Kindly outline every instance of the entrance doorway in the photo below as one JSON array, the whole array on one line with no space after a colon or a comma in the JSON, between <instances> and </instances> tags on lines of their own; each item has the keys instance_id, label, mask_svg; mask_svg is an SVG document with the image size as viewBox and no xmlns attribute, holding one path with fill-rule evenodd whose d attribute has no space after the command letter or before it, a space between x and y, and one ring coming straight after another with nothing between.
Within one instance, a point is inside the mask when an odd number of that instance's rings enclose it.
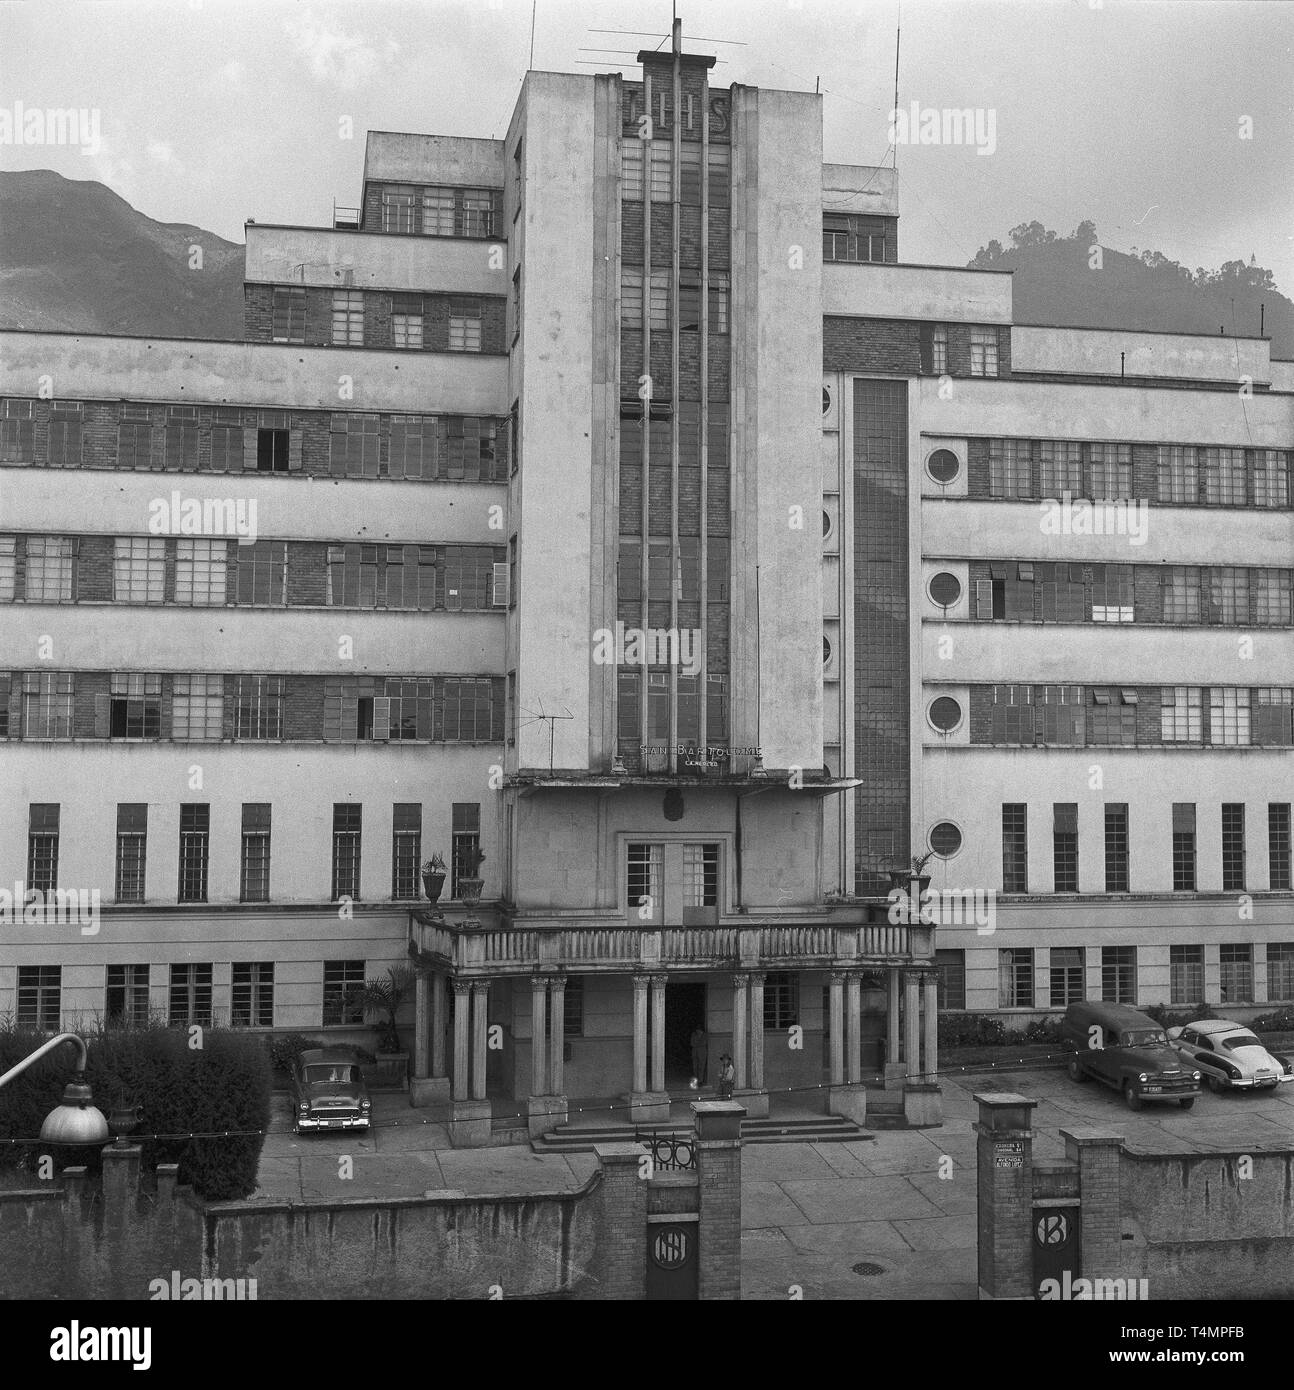
<instances>
[{"instance_id":1,"label":"entrance doorway","mask_svg":"<svg viewBox=\"0 0 1294 1390\"><path fill-rule=\"evenodd\" d=\"M666 991L665 1014L665 1078L667 1090L687 1091L693 1074L690 1038L696 1028L706 1029L706 986L705 982L677 983L670 979ZM708 1066L708 1083L712 1086L717 1063L712 1041ZM707 1079L697 1078L705 1085Z\"/></svg>"}]
</instances>

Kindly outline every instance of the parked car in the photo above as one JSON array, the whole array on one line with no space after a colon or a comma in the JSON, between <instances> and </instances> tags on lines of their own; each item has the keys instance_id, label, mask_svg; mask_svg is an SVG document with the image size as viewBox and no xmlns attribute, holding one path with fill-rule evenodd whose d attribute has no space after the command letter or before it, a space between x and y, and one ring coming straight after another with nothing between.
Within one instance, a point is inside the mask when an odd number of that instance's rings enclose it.
<instances>
[{"instance_id":1,"label":"parked car","mask_svg":"<svg viewBox=\"0 0 1294 1390\"><path fill-rule=\"evenodd\" d=\"M1217 1093L1231 1089L1273 1089L1283 1082L1294 1081L1294 1063L1289 1058L1269 1052L1250 1030L1232 1020L1208 1019L1168 1030L1170 1045L1202 1073L1211 1090Z\"/></svg>"},{"instance_id":2,"label":"parked car","mask_svg":"<svg viewBox=\"0 0 1294 1390\"><path fill-rule=\"evenodd\" d=\"M368 1129L370 1125L371 1103L356 1052L351 1048L335 1047L308 1050L301 1053L292 1065L290 1073L293 1094L294 1128L297 1134L325 1129Z\"/></svg>"},{"instance_id":3,"label":"parked car","mask_svg":"<svg viewBox=\"0 0 1294 1390\"><path fill-rule=\"evenodd\" d=\"M1191 1108L1198 1093L1201 1074L1170 1046L1164 1029L1152 1019L1129 1006L1085 1000L1069 1005L1061 1025L1062 1043L1073 1053L1066 1064L1070 1078L1080 1082L1093 1078L1122 1093L1130 1109L1139 1110L1145 1101L1176 1101L1184 1111Z\"/></svg>"}]
</instances>

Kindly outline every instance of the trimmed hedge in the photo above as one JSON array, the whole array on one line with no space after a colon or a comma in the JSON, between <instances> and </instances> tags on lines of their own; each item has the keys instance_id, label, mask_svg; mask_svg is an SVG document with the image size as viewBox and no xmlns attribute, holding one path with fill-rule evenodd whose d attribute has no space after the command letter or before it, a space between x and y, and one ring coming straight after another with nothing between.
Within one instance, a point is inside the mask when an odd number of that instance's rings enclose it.
<instances>
[{"instance_id":1,"label":"trimmed hedge","mask_svg":"<svg viewBox=\"0 0 1294 1390\"><path fill-rule=\"evenodd\" d=\"M191 1184L197 1196L214 1201L245 1197L255 1190L258 1162L270 1116L271 1075L269 1057L260 1039L241 1032L211 1028L202 1030L201 1047L189 1047L189 1031L162 1026L102 1028L84 1035L88 1044L87 1080L93 1091L93 1103L107 1116L117 1104L138 1103L144 1107L139 1134L166 1136L141 1138L144 1167L151 1169L160 1163L178 1163L178 1181ZM65 1085L73 1078L74 1049L68 1043L0 1090L0 1164L32 1170L41 1153L52 1153L57 1168L83 1164L96 1173L101 1165L99 1149L53 1149L34 1140L47 1114L60 1103ZM25 1029L0 1029L0 1073L11 1067L42 1044L48 1035ZM190 1134L216 1135L210 1138L188 1138Z\"/></svg>"}]
</instances>

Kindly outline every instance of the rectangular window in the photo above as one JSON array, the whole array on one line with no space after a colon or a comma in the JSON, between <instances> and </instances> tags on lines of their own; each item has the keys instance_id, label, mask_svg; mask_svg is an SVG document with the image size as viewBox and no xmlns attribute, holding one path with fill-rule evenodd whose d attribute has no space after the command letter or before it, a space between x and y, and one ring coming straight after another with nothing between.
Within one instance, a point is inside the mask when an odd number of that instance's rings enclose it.
<instances>
[{"instance_id":1,"label":"rectangular window","mask_svg":"<svg viewBox=\"0 0 1294 1390\"><path fill-rule=\"evenodd\" d=\"M1230 506L1245 506L1247 501L1247 470L1244 450L1240 448L1226 448L1208 447L1203 450L1204 474L1204 501L1211 505Z\"/></svg>"},{"instance_id":2,"label":"rectangular window","mask_svg":"<svg viewBox=\"0 0 1294 1390\"><path fill-rule=\"evenodd\" d=\"M261 411L257 417L255 471L267 473L285 473L291 470L291 431L286 422L287 418L286 412L271 412ZM243 466L248 467L248 460L243 459Z\"/></svg>"},{"instance_id":3,"label":"rectangular window","mask_svg":"<svg viewBox=\"0 0 1294 1390\"><path fill-rule=\"evenodd\" d=\"M421 295L397 294L393 296L392 325L392 344L394 348L413 349L422 349L424 345L424 326L423 301Z\"/></svg>"},{"instance_id":4,"label":"rectangular window","mask_svg":"<svg viewBox=\"0 0 1294 1390\"><path fill-rule=\"evenodd\" d=\"M382 189L382 232L387 233L411 233L415 231L415 210L416 190L410 185L396 185Z\"/></svg>"},{"instance_id":5,"label":"rectangular window","mask_svg":"<svg viewBox=\"0 0 1294 1390\"><path fill-rule=\"evenodd\" d=\"M1053 1008L1066 1007L1070 1004L1084 1000L1086 994L1084 948L1052 947L1049 954L1050 992L1050 1003Z\"/></svg>"},{"instance_id":6,"label":"rectangular window","mask_svg":"<svg viewBox=\"0 0 1294 1390\"><path fill-rule=\"evenodd\" d=\"M1015 439L990 439L989 444L990 496L1028 498L1035 495L1032 478L1032 441Z\"/></svg>"},{"instance_id":7,"label":"rectangular window","mask_svg":"<svg viewBox=\"0 0 1294 1390\"><path fill-rule=\"evenodd\" d=\"M1242 893L1245 887L1246 868L1245 803L1222 803L1221 811L1222 888L1224 892L1236 891Z\"/></svg>"},{"instance_id":8,"label":"rectangular window","mask_svg":"<svg viewBox=\"0 0 1294 1390\"><path fill-rule=\"evenodd\" d=\"M180 808L179 870L178 899L180 903L207 902L210 822L210 804L182 803Z\"/></svg>"},{"instance_id":9,"label":"rectangular window","mask_svg":"<svg viewBox=\"0 0 1294 1390\"><path fill-rule=\"evenodd\" d=\"M987 377L996 377L999 373L998 348L998 333L996 328L989 328L972 326L970 330L970 376Z\"/></svg>"},{"instance_id":10,"label":"rectangular window","mask_svg":"<svg viewBox=\"0 0 1294 1390\"><path fill-rule=\"evenodd\" d=\"M650 903L654 914L661 904L663 889L663 845L658 843L630 843L627 847L627 883L626 906L636 908Z\"/></svg>"},{"instance_id":11,"label":"rectangular window","mask_svg":"<svg viewBox=\"0 0 1294 1390\"><path fill-rule=\"evenodd\" d=\"M268 902L271 846L271 803L244 803L242 807L240 863L240 902Z\"/></svg>"},{"instance_id":12,"label":"rectangular window","mask_svg":"<svg viewBox=\"0 0 1294 1390\"><path fill-rule=\"evenodd\" d=\"M241 421L241 413L238 409L217 407L211 433L211 472L234 472L243 470L245 461L245 448L244 431Z\"/></svg>"},{"instance_id":13,"label":"rectangular window","mask_svg":"<svg viewBox=\"0 0 1294 1390\"><path fill-rule=\"evenodd\" d=\"M448 347L449 351L461 351L480 352L482 348L482 306L479 299L452 296L450 300Z\"/></svg>"},{"instance_id":14,"label":"rectangular window","mask_svg":"<svg viewBox=\"0 0 1294 1390\"><path fill-rule=\"evenodd\" d=\"M35 463L34 436L34 404L33 400L7 399L0 406L0 464Z\"/></svg>"},{"instance_id":15,"label":"rectangular window","mask_svg":"<svg viewBox=\"0 0 1294 1390\"><path fill-rule=\"evenodd\" d=\"M1199 494L1199 476L1198 451L1192 446L1162 446L1157 447L1157 474L1158 502L1197 505Z\"/></svg>"},{"instance_id":16,"label":"rectangular window","mask_svg":"<svg viewBox=\"0 0 1294 1390\"><path fill-rule=\"evenodd\" d=\"M23 738L37 740L68 740L72 739L73 723L74 677L72 673L24 673L23 678Z\"/></svg>"},{"instance_id":17,"label":"rectangular window","mask_svg":"<svg viewBox=\"0 0 1294 1390\"><path fill-rule=\"evenodd\" d=\"M493 741L501 736L501 727L496 729L496 678L445 678L443 688L443 738L447 741L478 742ZM501 708L497 712L497 722L501 725L502 713Z\"/></svg>"},{"instance_id":18,"label":"rectangular window","mask_svg":"<svg viewBox=\"0 0 1294 1390\"><path fill-rule=\"evenodd\" d=\"M1259 687L1255 692L1256 702L1254 709L1252 734L1253 742L1265 746L1294 746L1294 689L1288 688Z\"/></svg>"},{"instance_id":19,"label":"rectangular window","mask_svg":"<svg viewBox=\"0 0 1294 1390\"><path fill-rule=\"evenodd\" d=\"M60 825L60 803L30 803L26 888L47 893L57 887Z\"/></svg>"},{"instance_id":20,"label":"rectangular window","mask_svg":"<svg viewBox=\"0 0 1294 1390\"><path fill-rule=\"evenodd\" d=\"M324 685L324 741L344 741L349 742L372 739L374 735L374 707L377 685L373 677L351 677L347 678L326 678Z\"/></svg>"},{"instance_id":21,"label":"rectangular window","mask_svg":"<svg viewBox=\"0 0 1294 1390\"><path fill-rule=\"evenodd\" d=\"M1012 948L999 950L999 1008L1034 1008L1033 952L1029 948Z\"/></svg>"},{"instance_id":22,"label":"rectangular window","mask_svg":"<svg viewBox=\"0 0 1294 1390\"><path fill-rule=\"evenodd\" d=\"M1091 620L1095 622L1130 623L1134 621L1134 574L1132 565L1112 564L1097 564L1092 567L1092 581Z\"/></svg>"},{"instance_id":23,"label":"rectangular window","mask_svg":"<svg viewBox=\"0 0 1294 1390\"><path fill-rule=\"evenodd\" d=\"M173 679L172 706L172 740L177 741L217 741L223 739L223 714L224 692L223 677L218 675L176 675Z\"/></svg>"},{"instance_id":24,"label":"rectangular window","mask_svg":"<svg viewBox=\"0 0 1294 1390\"><path fill-rule=\"evenodd\" d=\"M1269 1002L1294 1000L1294 942L1272 942L1267 944L1267 996Z\"/></svg>"},{"instance_id":25,"label":"rectangular window","mask_svg":"<svg viewBox=\"0 0 1294 1390\"><path fill-rule=\"evenodd\" d=\"M1090 703L1086 712L1086 741L1088 746L1135 746L1137 742L1137 721L1138 693L1135 688L1091 687L1088 692Z\"/></svg>"},{"instance_id":26,"label":"rectangular window","mask_svg":"<svg viewBox=\"0 0 1294 1390\"><path fill-rule=\"evenodd\" d=\"M1163 622L1170 623L1198 624L1201 620L1199 573L1194 566L1168 566L1162 572L1161 585Z\"/></svg>"},{"instance_id":27,"label":"rectangular window","mask_svg":"<svg viewBox=\"0 0 1294 1390\"><path fill-rule=\"evenodd\" d=\"M73 598L75 541L69 537L50 537L28 536L26 548L26 579L25 598L26 602L58 603L71 602Z\"/></svg>"},{"instance_id":28,"label":"rectangular window","mask_svg":"<svg viewBox=\"0 0 1294 1390\"><path fill-rule=\"evenodd\" d=\"M305 319L305 288L280 286L273 289L272 316L272 341L282 343L304 343Z\"/></svg>"},{"instance_id":29,"label":"rectangular window","mask_svg":"<svg viewBox=\"0 0 1294 1390\"><path fill-rule=\"evenodd\" d=\"M1033 687L1025 685L994 685L991 712L990 741L994 744L1016 744L1028 746L1034 744L1035 730Z\"/></svg>"},{"instance_id":30,"label":"rectangular window","mask_svg":"<svg viewBox=\"0 0 1294 1390\"><path fill-rule=\"evenodd\" d=\"M380 471L380 417L375 414L350 413L346 414L333 413L330 424L330 472L334 476L378 478Z\"/></svg>"},{"instance_id":31,"label":"rectangular window","mask_svg":"<svg viewBox=\"0 0 1294 1390\"><path fill-rule=\"evenodd\" d=\"M712 272L709 278L708 299L708 331L713 334L726 335L730 333L730 299L729 278L727 272Z\"/></svg>"},{"instance_id":32,"label":"rectangular window","mask_svg":"<svg viewBox=\"0 0 1294 1390\"><path fill-rule=\"evenodd\" d=\"M1053 807L1053 850L1054 892L1078 893L1078 832L1076 803L1055 803Z\"/></svg>"},{"instance_id":33,"label":"rectangular window","mask_svg":"<svg viewBox=\"0 0 1294 1390\"><path fill-rule=\"evenodd\" d=\"M17 999L16 1022L19 1027L33 1028L45 1032L57 1032L60 1026L61 1014L61 966L19 966L17 974Z\"/></svg>"},{"instance_id":34,"label":"rectangular window","mask_svg":"<svg viewBox=\"0 0 1294 1390\"><path fill-rule=\"evenodd\" d=\"M1254 598L1254 610L1253 621L1258 625L1289 626L1294 622L1294 571L1286 569L1257 569L1254 575L1256 582Z\"/></svg>"},{"instance_id":35,"label":"rectangular window","mask_svg":"<svg viewBox=\"0 0 1294 1390\"><path fill-rule=\"evenodd\" d=\"M175 603L195 606L222 606L226 603L227 557L227 542L223 540L202 540L180 539L176 543Z\"/></svg>"},{"instance_id":36,"label":"rectangular window","mask_svg":"<svg viewBox=\"0 0 1294 1390\"><path fill-rule=\"evenodd\" d=\"M625 201L642 201L644 197L644 143L636 136L623 139L620 146L621 158L621 198Z\"/></svg>"},{"instance_id":37,"label":"rectangular window","mask_svg":"<svg viewBox=\"0 0 1294 1390\"><path fill-rule=\"evenodd\" d=\"M14 602L16 588L16 537L0 537L0 602Z\"/></svg>"},{"instance_id":38,"label":"rectangular window","mask_svg":"<svg viewBox=\"0 0 1294 1390\"><path fill-rule=\"evenodd\" d=\"M1253 949L1251 945L1222 943L1219 947L1221 1003L1226 1004L1252 1002L1254 997L1253 982Z\"/></svg>"},{"instance_id":39,"label":"rectangular window","mask_svg":"<svg viewBox=\"0 0 1294 1390\"><path fill-rule=\"evenodd\" d=\"M562 1025L564 1038L578 1038L584 1035L584 977L567 974L565 981L565 988L563 992L563 1021Z\"/></svg>"},{"instance_id":40,"label":"rectangular window","mask_svg":"<svg viewBox=\"0 0 1294 1390\"><path fill-rule=\"evenodd\" d=\"M393 478L418 479L430 479L440 476L437 464L438 422L435 416L393 415L391 421L388 474ZM339 444L344 451L349 451L349 441ZM345 462L340 471L345 472Z\"/></svg>"},{"instance_id":41,"label":"rectangular window","mask_svg":"<svg viewBox=\"0 0 1294 1390\"><path fill-rule=\"evenodd\" d=\"M343 898L358 899L360 895L361 839L362 829L362 805L353 803L334 803L332 846L332 875L331 900L337 901Z\"/></svg>"},{"instance_id":42,"label":"rectangular window","mask_svg":"<svg viewBox=\"0 0 1294 1390\"><path fill-rule=\"evenodd\" d=\"M1175 1005L1197 1004L1204 1000L1204 948L1198 946L1170 946L1170 1002Z\"/></svg>"},{"instance_id":43,"label":"rectangular window","mask_svg":"<svg viewBox=\"0 0 1294 1390\"><path fill-rule=\"evenodd\" d=\"M129 673L110 676L110 693L107 700L106 719L96 710L96 736L129 739L158 739L161 731L162 680L161 675Z\"/></svg>"},{"instance_id":44,"label":"rectangular window","mask_svg":"<svg viewBox=\"0 0 1294 1390\"><path fill-rule=\"evenodd\" d=\"M456 898L460 896L460 884L463 877L480 877L479 865L473 866L473 860L480 847L480 803L452 803L451 897Z\"/></svg>"},{"instance_id":45,"label":"rectangular window","mask_svg":"<svg viewBox=\"0 0 1294 1390\"><path fill-rule=\"evenodd\" d=\"M283 676L241 675L236 678L235 738L249 740L279 740L282 734L283 692Z\"/></svg>"},{"instance_id":46,"label":"rectangular window","mask_svg":"<svg viewBox=\"0 0 1294 1390\"><path fill-rule=\"evenodd\" d=\"M231 1010L231 1027L272 1027L274 1020L274 964L270 962L233 962L232 967Z\"/></svg>"},{"instance_id":47,"label":"rectangular window","mask_svg":"<svg viewBox=\"0 0 1294 1390\"><path fill-rule=\"evenodd\" d=\"M118 447L117 466L122 469L139 470L150 470L152 459L152 427L148 420L146 407L142 409L142 419L123 419L118 425Z\"/></svg>"},{"instance_id":48,"label":"rectangular window","mask_svg":"<svg viewBox=\"0 0 1294 1390\"><path fill-rule=\"evenodd\" d=\"M1291 842L1291 803L1268 803L1269 889L1273 891L1289 891L1292 885Z\"/></svg>"},{"instance_id":49,"label":"rectangular window","mask_svg":"<svg viewBox=\"0 0 1294 1390\"><path fill-rule=\"evenodd\" d=\"M146 603L162 603L164 596L165 554L166 542L161 539L132 538L117 538L114 543L114 582L113 597L115 602Z\"/></svg>"},{"instance_id":50,"label":"rectangular window","mask_svg":"<svg viewBox=\"0 0 1294 1390\"><path fill-rule=\"evenodd\" d=\"M458 236L486 238L494 236L494 196L491 189L463 189L462 194L462 204Z\"/></svg>"},{"instance_id":51,"label":"rectangular window","mask_svg":"<svg viewBox=\"0 0 1294 1390\"><path fill-rule=\"evenodd\" d=\"M1039 487L1044 498L1059 499L1067 492L1073 497L1081 497L1083 493L1082 447L1079 442L1046 440L1039 443Z\"/></svg>"},{"instance_id":52,"label":"rectangular window","mask_svg":"<svg viewBox=\"0 0 1294 1390\"><path fill-rule=\"evenodd\" d=\"M649 165L648 176L650 200L656 203L669 203L672 198L672 172L671 149L669 142L656 139L648 144L649 156Z\"/></svg>"},{"instance_id":53,"label":"rectangular window","mask_svg":"<svg viewBox=\"0 0 1294 1390\"><path fill-rule=\"evenodd\" d=\"M1040 744L1056 746L1082 746L1084 742L1084 712L1083 689L1078 686L1055 685L1035 687L1034 697L1038 723L1037 740Z\"/></svg>"},{"instance_id":54,"label":"rectangular window","mask_svg":"<svg viewBox=\"0 0 1294 1390\"><path fill-rule=\"evenodd\" d=\"M147 803L118 803L117 810L115 888L115 900L120 903L141 903L145 901L146 844L147 836Z\"/></svg>"},{"instance_id":55,"label":"rectangular window","mask_svg":"<svg viewBox=\"0 0 1294 1390\"><path fill-rule=\"evenodd\" d=\"M1210 744L1216 746L1248 746L1250 742L1250 712L1249 691L1245 689L1211 687L1210 692Z\"/></svg>"},{"instance_id":56,"label":"rectangular window","mask_svg":"<svg viewBox=\"0 0 1294 1390\"><path fill-rule=\"evenodd\" d=\"M62 401L54 403L48 431L48 460L51 467L80 467L82 462L82 407L80 402Z\"/></svg>"},{"instance_id":57,"label":"rectangular window","mask_svg":"<svg viewBox=\"0 0 1294 1390\"><path fill-rule=\"evenodd\" d=\"M1131 444L1093 443L1087 446L1089 451L1089 485L1088 494L1094 501L1111 500L1131 500L1133 481Z\"/></svg>"},{"instance_id":58,"label":"rectangular window","mask_svg":"<svg viewBox=\"0 0 1294 1390\"><path fill-rule=\"evenodd\" d=\"M1255 505L1259 507L1286 509L1290 503L1289 462L1290 456L1287 451L1263 449L1257 451L1254 476L1255 486Z\"/></svg>"},{"instance_id":59,"label":"rectangular window","mask_svg":"<svg viewBox=\"0 0 1294 1390\"><path fill-rule=\"evenodd\" d=\"M362 291L341 290L332 292L332 345L362 346L364 339L364 297Z\"/></svg>"},{"instance_id":60,"label":"rectangular window","mask_svg":"<svg viewBox=\"0 0 1294 1390\"><path fill-rule=\"evenodd\" d=\"M1104 808L1105 891L1109 893L1130 891L1129 844L1129 809L1127 803L1107 803Z\"/></svg>"},{"instance_id":61,"label":"rectangular window","mask_svg":"<svg viewBox=\"0 0 1294 1390\"><path fill-rule=\"evenodd\" d=\"M365 962L361 960L324 961L322 1026L353 1025L363 1023L363 1006L356 993L365 985Z\"/></svg>"},{"instance_id":62,"label":"rectangular window","mask_svg":"<svg viewBox=\"0 0 1294 1390\"><path fill-rule=\"evenodd\" d=\"M422 803L394 803L393 812L392 896L395 901L419 899L420 893Z\"/></svg>"},{"instance_id":63,"label":"rectangular window","mask_svg":"<svg viewBox=\"0 0 1294 1390\"><path fill-rule=\"evenodd\" d=\"M799 974L794 972L768 972L765 977L762 1026L765 1031L783 1032L788 1028L798 1025L800 1020L799 997Z\"/></svg>"},{"instance_id":64,"label":"rectangular window","mask_svg":"<svg viewBox=\"0 0 1294 1390\"><path fill-rule=\"evenodd\" d=\"M208 1027L212 1026L212 983L213 967L211 963L171 964L170 973L168 1023L175 1027L199 1026Z\"/></svg>"},{"instance_id":65,"label":"rectangular window","mask_svg":"<svg viewBox=\"0 0 1294 1390\"><path fill-rule=\"evenodd\" d=\"M434 683L432 679L417 679L387 678L384 683L384 693L389 709L388 737L393 741L427 741L436 737ZM383 732L380 728L375 735L380 737Z\"/></svg>"},{"instance_id":66,"label":"rectangular window","mask_svg":"<svg viewBox=\"0 0 1294 1390\"><path fill-rule=\"evenodd\" d=\"M134 965L108 965L106 975L106 1016L109 1024L121 1026L147 1026L151 1016L150 993L150 967L146 964Z\"/></svg>"},{"instance_id":67,"label":"rectangular window","mask_svg":"<svg viewBox=\"0 0 1294 1390\"><path fill-rule=\"evenodd\" d=\"M936 974L939 1010L964 1010L966 1006L965 967L965 950L937 949L935 953Z\"/></svg>"},{"instance_id":68,"label":"rectangular window","mask_svg":"<svg viewBox=\"0 0 1294 1390\"><path fill-rule=\"evenodd\" d=\"M1165 743L1198 743L1202 741L1202 688L1177 686L1161 688L1161 741Z\"/></svg>"},{"instance_id":69,"label":"rectangular window","mask_svg":"<svg viewBox=\"0 0 1294 1390\"><path fill-rule=\"evenodd\" d=\"M932 330L932 372L937 375L945 375L948 371L948 329L946 325L936 323Z\"/></svg>"},{"instance_id":70,"label":"rectangular window","mask_svg":"<svg viewBox=\"0 0 1294 1390\"><path fill-rule=\"evenodd\" d=\"M1194 891L1196 886L1196 808L1194 803L1172 803L1172 866L1174 891Z\"/></svg>"},{"instance_id":71,"label":"rectangular window","mask_svg":"<svg viewBox=\"0 0 1294 1390\"><path fill-rule=\"evenodd\" d=\"M241 606L285 606L286 600L287 542L259 540L250 545L240 544L238 548L237 566L236 601Z\"/></svg>"},{"instance_id":72,"label":"rectangular window","mask_svg":"<svg viewBox=\"0 0 1294 1390\"><path fill-rule=\"evenodd\" d=\"M718 903L718 846L714 844L689 844L683 846L683 904L685 912L690 909L716 908Z\"/></svg>"},{"instance_id":73,"label":"rectangular window","mask_svg":"<svg viewBox=\"0 0 1294 1390\"><path fill-rule=\"evenodd\" d=\"M1131 946L1108 947L1101 947L1101 974L1102 1002L1136 1005L1136 948Z\"/></svg>"},{"instance_id":74,"label":"rectangular window","mask_svg":"<svg viewBox=\"0 0 1294 1390\"><path fill-rule=\"evenodd\" d=\"M1248 569L1235 567L1212 567L1207 572L1207 620L1210 624L1230 626L1248 624L1250 620Z\"/></svg>"},{"instance_id":75,"label":"rectangular window","mask_svg":"<svg viewBox=\"0 0 1294 1390\"><path fill-rule=\"evenodd\" d=\"M424 187L422 191L422 231L424 235L437 236L454 236L455 190L447 187Z\"/></svg>"},{"instance_id":76,"label":"rectangular window","mask_svg":"<svg viewBox=\"0 0 1294 1390\"><path fill-rule=\"evenodd\" d=\"M1002 808L1003 866L1003 892L1026 893L1028 887L1027 806L1022 803L1004 803Z\"/></svg>"}]
</instances>

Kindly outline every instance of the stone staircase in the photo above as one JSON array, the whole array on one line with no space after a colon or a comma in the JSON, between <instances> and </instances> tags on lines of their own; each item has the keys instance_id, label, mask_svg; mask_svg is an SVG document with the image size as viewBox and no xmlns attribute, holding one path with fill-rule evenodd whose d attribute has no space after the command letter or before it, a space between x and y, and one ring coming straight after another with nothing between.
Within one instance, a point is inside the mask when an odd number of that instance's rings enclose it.
<instances>
[{"instance_id":1,"label":"stone staircase","mask_svg":"<svg viewBox=\"0 0 1294 1390\"><path fill-rule=\"evenodd\" d=\"M808 1118L767 1118L742 1120L741 1130L742 1144L801 1143L865 1141L874 1137L843 1116L822 1115ZM589 1125L565 1123L532 1141L531 1146L536 1153L592 1153L596 1145L621 1142L633 1142L637 1136L649 1133L664 1138L685 1138L694 1132L688 1123L662 1122L657 1124Z\"/></svg>"}]
</instances>

